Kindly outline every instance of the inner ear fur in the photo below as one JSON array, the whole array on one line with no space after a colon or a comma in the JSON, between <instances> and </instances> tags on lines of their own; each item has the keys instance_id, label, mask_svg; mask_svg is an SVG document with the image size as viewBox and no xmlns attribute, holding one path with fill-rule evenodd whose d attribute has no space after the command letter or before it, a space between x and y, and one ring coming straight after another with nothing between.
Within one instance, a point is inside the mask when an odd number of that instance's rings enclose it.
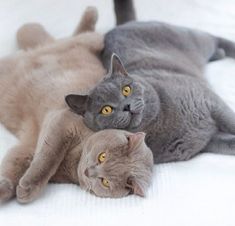
<instances>
[{"instance_id":1,"label":"inner ear fur","mask_svg":"<svg viewBox=\"0 0 235 226\"><path fill-rule=\"evenodd\" d=\"M113 75L120 75L127 76L128 74L125 68L123 63L122 62L120 58L117 54L113 53L111 57L110 70L110 74Z\"/></svg>"},{"instance_id":2,"label":"inner ear fur","mask_svg":"<svg viewBox=\"0 0 235 226\"><path fill-rule=\"evenodd\" d=\"M142 197L145 197L145 192L141 185L141 183L139 183L137 179L133 176L130 176L127 180L127 182L126 187L131 190L131 193Z\"/></svg>"},{"instance_id":3,"label":"inner ear fur","mask_svg":"<svg viewBox=\"0 0 235 226\"><path fill-rule=\"evenodd\" d=\"M146 135L144 132L138 132L136 133L135 133L127 135L128 140L128 144L129 148L128 151L130 152L135 151L138 146L142 144L142 141L143 143Z\"/></svg>"},{"instance_id":4,"label":"inner ear fur","mask_svg":"<svg viewBox=\"0 0 235 226\"><path fill-rule=\"evenodd\" d=\"M88 95L82 95L70 94L65 97L65 101L72 111L80 115L84 115L85 112L87 107Z\"/></svg>"}]
</instances>

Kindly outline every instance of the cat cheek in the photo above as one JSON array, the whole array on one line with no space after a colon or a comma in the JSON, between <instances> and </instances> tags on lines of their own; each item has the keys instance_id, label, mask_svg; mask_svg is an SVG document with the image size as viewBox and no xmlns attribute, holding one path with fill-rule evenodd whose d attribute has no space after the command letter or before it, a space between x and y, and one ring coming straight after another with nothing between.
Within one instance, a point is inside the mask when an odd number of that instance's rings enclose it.
<instances>
[{"instance_id":1,"label":"cat cheek","mask_svg":"<svg viewBox=\"0 0 235 226\"><path fill-rule=\"evenodd\" d=\"M112 126L113 124L115 128L122 128L122 129L126 128L129 124L131 120L131 116L129 112L121 112L113 119Z\"/></svg>"},{"instance_id":2,"label":"cat cheek","mask_svg":"<svg viewBox=\"0 0 235 226\"><path fill-rule=\"evenodd\" d=\"M105 126L104 126L106 122L106 120L108 120L107 116L106 118L103 116L98 116L95 121L96 125L97 128L100 129L104 129Z\"/></svg>"},{"instance_id":3,"label":"cat cheek","mask_svg":"<svg viewBox=\"0 0 235 226\"><path fill-rule=\"evenodd\" d=\"M88 128L92 129L93 131L97 131L101 129L98 122L100 121L98 119L94 119L96 118L90 113L89 113L85 115L84 122Z\"/></svg>"},{"instance_id":4,"label":"cat cheek","mask_svg":"<svg viewBox=\"0 0 235 226\"><path fill-rule=\"evenodd\" d=\"M144 108L144 101L140 99L141 100L137 100L131 104L131 112L138 114L139 113L143 112Z\"/></svg>"},{"instance_id":5,"label":"cat cheek","mask_svg":"<svg viewBox=\"0 0 235 226\"><path fill-rule=\"evenodd\" d=\"M131 119L130 127L131 129L135 129L135 128L139 127L142 121L143 117L142 113L138 114L136 114L132 116L132 121Z\"/></svg>"}]
</instances>

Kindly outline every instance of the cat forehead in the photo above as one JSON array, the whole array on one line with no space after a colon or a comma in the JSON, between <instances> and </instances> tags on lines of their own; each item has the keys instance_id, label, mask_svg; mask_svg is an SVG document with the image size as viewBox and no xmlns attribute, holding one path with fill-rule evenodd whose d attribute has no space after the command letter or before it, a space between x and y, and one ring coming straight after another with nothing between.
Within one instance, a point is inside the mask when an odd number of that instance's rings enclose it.
<instances>
[{"instance_id":1,"label":"cat forehead","mask_svg":"<svg viewBox=\"0 0 235 226\"><path fill-rule=\"evenodd\" d=\"M101 95L99 94L105 94L115 92L119 89L120 85L117 83L110 81L103 81L103 82L97 85L93 91L90 96L92 98L99 96Z\"/></svg>"},{"instance_id":2,"label":"cat forehead","mask_svg":"<svg viewBox=\"0 0 235 226\"><path fill-rule=\"evenodd\" d=\"M107 99L111 100L110 99L117 97L122 94L121 93L122 87L126 85L130 85L132 83L132 79L125 77L121 76L123 77L118 76L120 77L116 77L112 78L112 77L105 79L95 87L92 91L89 96L91 100L101 102L103 101L104 103Z\"/></svg>"},{"instance_id":3,"label":"cat forehead","mask_svg":"<svg viewBox=\"0 0 235 226\"><path fill-rule=\"evenodd\" d=\"M122 130L110 129L105 129L107 130L102 130L93 134L91 137L93 141L94 142L98 142L99 145L103 145L104 144L110 146L114 145L112 144L116 144L125 143L127 140L127 136L132 133L130 133L126 131ZM104 142L101 142L102 141Z\"/></svg>"},{"instance_id":4,"label":"cat forehead","mask_svg":"<svg viewBox=\"0 0 235 226\"><path fill-rule=\"evenodd\" d=\"M117 153L123 150L124 146L128 143L127 136L129 133L125 131L119 130L121 131L117 130L107 129L109 130L102 130L93 134L87 141L86 144L85 148L93 152L93 154L97 155L97 153L108 151L114 151Z\"/></svg>"},{"instance_id":5,"label":"cat forehead","mask_svg":"<svg viewBox=\"0 0 235 226\"><path fill-rule=\"evenodd\" d=\"M103 104L108 102L106 101L119 101L119 98L121 93L121 89L119 84L109 82L107 83L103 83L99 85L90 93L88 103L90 105L98 105Z\"/></svg>"},{"instance_id":6,"label":"cat forehead","mask_svg":"<svg viewBox=\"0 0 235 226\"><path fill-rule=\"evenodd\" d=\"M115 75L117 76L112 76L105 78L98 84L94 90L94 91L98 92L96 91L101 91L106 89L110 89L114 88L112 89L118 88L118 89L124 85L130 84L132 81L132 79L128 76L119 76Z\"/></svg>"}]
</instances>

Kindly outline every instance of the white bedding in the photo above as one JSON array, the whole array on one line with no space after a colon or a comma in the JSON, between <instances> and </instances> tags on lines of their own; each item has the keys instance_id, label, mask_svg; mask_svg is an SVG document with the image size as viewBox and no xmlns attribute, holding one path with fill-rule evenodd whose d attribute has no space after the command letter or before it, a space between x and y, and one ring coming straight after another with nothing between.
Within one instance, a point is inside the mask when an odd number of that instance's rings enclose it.
<instances>
[{"instance_id":1,"label":"white bedding","mask_svg":"<svg viewBox=\"0 0 235 226\"><path fill-rule=\"evenodd\" d=\"M0 205L0 226L22 225L45 226L76 225L89 226L96 225L109 226L114 225L183 226L235 226L235 157L209 154L204 154L186 162L155 165L153 183L146 198L131 196L120 199L103 199L95 197L81 190L77 185L49 185L46 190L38 200L31 204L21 205L14 200L4 205ZM72 32L81 14L87 5L94 5L98 7L100 16L97 28L103 33L114 26L114 13L112 9L112 1L102 0L93 1L89 0L0 0L0 56L11 54L16 50L15 33L18 27L24 23L33 21L40 22L56 37L68 36ZM235 0L136 0L137 15L140 20L160 20L177 24L202 29L235 41ZM216 92L235 110L235 60L228 59L208 65L205 75ZM7 149L18 141L1 126L0 131L0 161L4 155Z\"/></svg>"}]
</instances>

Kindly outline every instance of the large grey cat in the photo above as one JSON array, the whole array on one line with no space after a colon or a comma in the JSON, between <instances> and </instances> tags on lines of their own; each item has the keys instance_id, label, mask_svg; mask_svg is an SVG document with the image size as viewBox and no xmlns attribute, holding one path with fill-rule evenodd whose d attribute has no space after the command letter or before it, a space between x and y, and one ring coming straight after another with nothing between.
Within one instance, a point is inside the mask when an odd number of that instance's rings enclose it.
<instances>
[{"instance_id":1,"label":"large grey cat","mask_svg":"<svg viewBox=\"0 0 235 226\"><path fill-rule=\"evenodd\" d=\"M203 70L207 62L220 59L226 56L235 58L235 43L203 32L157 22L130 22L117 27L106 34L105 41L105 47L102 57L105 66L110 69L106 77L87 95L68 95L66 100L71 109L77 113L83 115L86 125L93 130L99 130L109 128L117 128L132 131L143 131L147 133L146 142L153 151L155 163L173 161L186 160L205 150L211 152L216 152L226 154L235 154L235 114L209 87L203 77ZM112 54L111 63L109 58Z\"/></svg>"}]
</instances>

